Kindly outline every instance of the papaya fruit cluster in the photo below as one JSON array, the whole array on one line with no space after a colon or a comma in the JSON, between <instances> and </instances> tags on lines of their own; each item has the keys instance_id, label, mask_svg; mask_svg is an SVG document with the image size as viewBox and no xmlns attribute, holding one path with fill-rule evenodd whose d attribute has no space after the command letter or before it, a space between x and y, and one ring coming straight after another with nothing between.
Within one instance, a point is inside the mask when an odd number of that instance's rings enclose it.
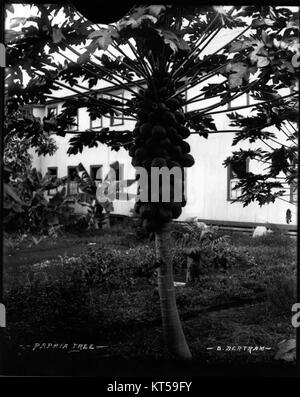
<instances>
[{"instance_id":1,"label":"papaya fruit cluster","mask_svg":"<svg viewBox=\"0 0 300 397\"><path fill-rule=\"evenodd\" d=\"M183 99L181 95L175 95L175 88L171 78L167 73L155 73L151 82L146 90L140 90L140 96L137 102L137 113L138 119L133 132L134 138L134 142L129 151L132 161L133 167L141 167L148 172L148 186L139 186L139 194L142 189L147 188L148 196L148 202L137 201L135 205L135 211L143 220L143 225L149 232L158 231L164 223L177 218L181 215L182 208L186 203L183 186L184 178L184 167L191 167L194 163L193 157L189 154L190 150L190 145L184 140L190 136L190 131L185 125L185 119L184 112L182 111ZM159 181L159 191L157 192L158 197L154 201L151 195L151 167L167 167L169 170L179 166L182 176L180 181L175 177L170 179L170 185L166 186L163 180ZM174 184L181 186L182 196L181 201L174 201ZM166 203L163 199L163 192L167 190L171 191L170 200Z\"/></svg>"}]
</instances>

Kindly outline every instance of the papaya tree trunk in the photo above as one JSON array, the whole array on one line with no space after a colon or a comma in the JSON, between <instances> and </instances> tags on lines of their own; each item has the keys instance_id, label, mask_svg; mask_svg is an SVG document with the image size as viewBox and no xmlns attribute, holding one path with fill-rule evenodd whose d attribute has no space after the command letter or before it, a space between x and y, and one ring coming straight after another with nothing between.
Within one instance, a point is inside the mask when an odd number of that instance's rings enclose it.
<instances>
[{"instance_id":1,"label":"papaya tree trunk","mask_svg":"<svg viewBox=\"0 0 300 397\"><path fill-rule=\"evenodd\" d=\"M189 255L187 258L187 264L186 279L186 283L192 282L193 280L192 274L193 260Z\"/></svg>"},{"instance_id":2,"label":"papaya tree trunk","mask_svg":"<svg viewBox=\"0 0 300 397\"><path fill-rule=\"evenodd\" d=\"M103 229L110 229L110 212L105 212L103 215Z\"/></svg>"},{"instance_id":3,"label":"papaya tree trunk","mask_svg":"<svg viewBox=\"0 0 300 397\"><path fill-rule=\"evenodd\" d=\"M192 357L184 335L176 304L174 284L172 260L170 253L171 241L170 242L169 224L166 224L161 231L155 233L155 240L157 261L161 263L160 267L158 269L158 287L160 299L160 303L163 329L165 343L169 353L173 358L186 359L191 359Z\"/></svg>"}]
</instances>

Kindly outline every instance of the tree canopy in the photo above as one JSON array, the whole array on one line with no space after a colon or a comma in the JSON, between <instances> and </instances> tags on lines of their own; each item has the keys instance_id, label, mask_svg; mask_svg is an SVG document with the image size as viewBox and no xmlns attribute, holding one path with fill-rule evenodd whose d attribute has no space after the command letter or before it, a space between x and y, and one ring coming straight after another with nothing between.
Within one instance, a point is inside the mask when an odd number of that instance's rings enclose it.
<instances>
[{"instance_id":1,"label":"tree canopy","mask_svg":"<svg viewBox=\"0 0 300 397\"><path fill-rule=\"evenodd\" d=\"M32 128L30 133L37 138L31 140L31 145L38 145L38 137L51 131L61 136L73 133L67 127L74 122L74 116L78 108L87 108L91 118L106 117L123 113L125 119L132 120L139 118L138 109L147 104L147 89L152 87L156 73L166 72L171 80L172 90L165 93L165 99L171 101L175 98L181 98L180 105L197 104L197 110L185 112L186 126L194 133L206 139L210 134L225 133L216 128L214 116L222 112L228 116L235 132L233 145L246 141L259 144L256 149L235 151L231 157L225 160L225 165L239 163L249 157L267 165L264 171L256 174L249 172L240 175L241 199L246 205L255 200L261 205L286 195L286 187L297 184L298 94L299 52L298 36L299 28L298 11L293 11L291 7L271 6L237 6L231 7L213 6L187 7L156 5L134 7L121 19L108 25L94 24L82 16L74 7L39 4L32 6L33 15L28 17L12 17L10 27L6 32L7 60L7 113L12 114L23 105L29 103L44 103L63 87L73 91L74 96L64 100L64 111L57 116L45 118L39 128ZM69 154L75 154L82 151L84 146L93 147L103 143L116 150L123 146L128 151L135 141L134 131L118 131L105 128L97 131L92 130L78 131L70 140ZM97 97L96 88L104 81L113 87L124 87L132 96L128 99L116 96L110 99ZM223 111L224 105L247 93L256 103ZM183 92L194 87L200 88L196 96L186 99ZM220 36L224 31L233 33L225 44L218 44ZM206 108L200 103L208 98L215 102ZM249 107L249 113L246 117L238 112ZM219 83L211 79L215 76L222 77ZM12 6L7 7L8 16L13 10ZM286 136L285 143L277 137ZM24 83L25 74L29 80L28 84Z\"/></svg>"}]
</instances>

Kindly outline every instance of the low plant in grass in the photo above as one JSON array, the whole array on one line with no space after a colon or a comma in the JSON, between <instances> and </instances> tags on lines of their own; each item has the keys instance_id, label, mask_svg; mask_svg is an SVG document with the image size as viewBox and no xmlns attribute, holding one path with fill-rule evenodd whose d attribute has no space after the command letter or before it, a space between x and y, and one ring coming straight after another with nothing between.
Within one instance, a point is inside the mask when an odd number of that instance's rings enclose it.
<instances>
[{"instance_id":1,"label":"low plant in grass","mask_svg":"<svg viewBox=\"0 0 300 397\"><path fill-rule=\"evenodd\" d=\"M271 310L278 313L290 313L292 305L296 302L296 272L294 272L287 274L278 273L271 276L267 288L267 295L268 301L270 305Z\"/></svg>"},{"instance_id":2,"label":"low plant in grass","mask_svg":"<svg viewBox=\"0 0 300 397\"><path fill-rule=\"evenodd\" d=\"M54 281L63 280L67 284L75 281L86 287L96 288L100 287L107 291L121 289L123 290L133 285L141 278L150 278L155 270L154 259L155 255L153 246L139 246L134 248L124 249L105 248L102 243L100 248L88 251L76 257L70 257L66 256L51 260L43 261L34 265L27 269L27 273L38 273L42 272L46 273L46 279Z\"/></svg>"},{"instance_id":3,"label":"low plant in grass","mask_svg":"<svg viewBox=\"0 0 300 397\"><path fill-rule=\"evenodd\" d=\"M179 247L181 247L182 252L181 256L177 254L178 261L186 265L187 269L186 282L196 281L204 275L216 271L226 272L229 269L235 267L249 267L254 265L255 261L252 255L242 248L236 247L232 244L230 236L224 235L216 228L209 228L195 222L192 222L185 225L178 227L173 230L173 237Z\"/></svg>"}]
</instances>

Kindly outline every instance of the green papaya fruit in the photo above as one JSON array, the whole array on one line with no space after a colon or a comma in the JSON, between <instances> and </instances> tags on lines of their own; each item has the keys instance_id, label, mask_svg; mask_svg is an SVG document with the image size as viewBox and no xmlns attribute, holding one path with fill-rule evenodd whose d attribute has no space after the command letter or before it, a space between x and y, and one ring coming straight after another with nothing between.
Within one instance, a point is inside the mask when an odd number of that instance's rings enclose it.
<instances>
[{"instance_id":1,"label":"green papaya fruit","mask_svg":"<svg viewBox=\"0 0 300 397\"><path fill-rule=\"evenodd\" d=\"M149 152L154 152L157 146L157 142L154 138L150 138L152 139L148 139L145 143L145 146Z\"/></svg>"},{"instance_id":2,"label":"green papaya fruit","mask_svg":"<svg viewBox=\"0 0 300 397\"><path fill-rule=\"evenodd\" d=\"M135 151L137 150L137 146L136 145L132 145L129 150L129 155L132 157L134 157Z\"/></svg>"},{"instance_id":3,"label":"green papaya fruit","mask_svg":"<svg viewBox=\"0 0 300 397\"><path fill-rule=\"evenodd\" d=\"M189 154L183 154L181 158L181 161L180 162L183 167L189 167L193 166L195 162L193 156Z\"/></svg>"},{"instance_id":4,"label":"green papaya fruit","mask_svg":"<svg viewBox=\"0 0 300 397\"><path fill-rule=\"evenodd\" d=\"M154 76L153 77L151 83L152 86L155 87L155 88L160 86L160 82L158 78Z\"/></svg>"},{"instance_id":5,"label":"green papaya fruit","mask_svg":"<svg viewBox=\"0 0 300 397\"><path fill-rule=\"evenodd\" d=\"M172 139L172 136L176 134L177 134L177 129L175 127L171 126L169 127L167 127L167 134L168 138Z\"/></svg>"},{"instance_id":6,"label":"green papaya fruit","mask_svg":"<svg viewBox=\"0 0 300 397\"><path fill-rule=\"evenodd\" d=\"M183 138L177 133L175 134L173 134L172 140L171 140L174 145L181 145L181 144L183 140Z\"/></svg>"},{"instance_id":7,"label":"green papaya fruit","mask_svg":"<svg viewBox=\"0 0 300 397\"><path fill-rule=\"evenodd\" d=\"M140 167L142 164L141 160L136 158L135 156L133 159L132 157L131 163L133 167Z\"/></svg>"},{"instance_id":8,"label":"green papaya fruit","mask_svg":"<svg viewBox=\"0 0 300 397\"><path fill-rule=\"evenodd\" d=\"M182 208L180 203L173 203L172 212L172 218L175 219L179 218L179 216L180 216L182 212Z\"/></svg>"},{"instance_id":9,"label":"green papaya fruit","mask_svg":"<svg viewBox=\"0 0 300 397\"><path fill-rule=\"evenodd\" d=\"M139 127L140 135L144 137L146 137L150 135L152 130L153 126L151 123L147 122L145 123L144 123Z\"/></svg>"},{"instance_id":10,"label":"green papaya fruit","mask_svg":"<svg viewBox=\"0 0 300 397\"><path fill-rule=\"evenodd\" d=\"M172 147L170 153L171 151L171 155L174 160L180 160L182 155L182 151L180 146L178 145L176 145Z\"/></svg>"},{"instance_id":11,"label":"green papaya fruit","mask_svg":"<svg viewBox=\"0 0 300 397\"><path fill-rule=\"evenodd\" d=\"M174 167L177 167L182 168L182 167L179 162L177 162L173 160L169 160L168 162L167 160L167 165L170 169Z\"/></svg>"},{"instance_id":12,"label":"green papaya fruit","mask_svg":"<svg viewBox=\"0 0 300 397\"><path fill-rule=\"evenodd\" d=\"M141 201L137 201L134 205L134 212L137 214L139 214L140 209L142 204Z\"/></svg>"},{"instance_id":13,"label":"green papaya fruit","mask_svg":"<svg viewBox=\"0 0 300 397\"><path fill-rule=\"evenodd\" d=\"M184 154L189 153L191 148L190 147L189 143L185 141L182 141L181 144L182 153Z\"/></svg>"},{"instance_id":14,"label":"green papaya fruit","mask_svg":"<svg viewBox=\"0 0 300 397\"><path fill-rule=\"evenodd\" d=\"M142 204L139 210L139 215L144 219L155 219L156 215L157 217L157 212L155 207L150 203L142 203Z\"/></svg>"},{"instance_id":15,"label":"green papaya fruit","mask_svg":"<svg viewBox=\"0 0 300 397\"><path fill-rule=\"evenodd\" d=\"M146 149L144 148L138 148L135 152L134 157L139 160L144 160L148 155L148 153Z\"/></svg>"},{"instance_id":16,"label":"green papaya fruit","mask_svg":"<svg viewBox=\"0 0 300 397\"><path fill-rule=\"evenodd\" d=\"M154 153L153 151L155 157L159 157L163 158L167 160L169 158L168 153L166 150L160 147L156 147L154 151Z\"/></svg>"},{"instance_id":17,"label":"green papaya fruit","mask_svg":"<svg viewBox=\"0 0 300 397\"><path fill-rule=\"evenodd\" d=\"M146 121L148 117L148 112L146 110L142 108L143 109L139 109L137 112L137 115L140 120L142 121Z\"/></svg>"},{"instance_id":18,"label":"green papaya fruit","mask_svg":"<svg viewBox=\"0 0 300 397\"><path fill-rule=\"evenodd\" d=\"M175 113L174 112L177 122L181 124L185 123L185 117L184 113L180 110L176 110Z\"/></svg>"},{"instance_id":19,"label":"green papaya fruit","mask_svg":"<svg viewBox=\"0 0 300 397\"><path fill-rule=\"evenodd\" d=\"M154 99L154 93L152 89L149 88L145 90L145 95L144 93L145 98L150 99Z\"/></svg>"},{"instance_id":20,"label":"green papaya fruit","mask_svg":"<svg viewBox=\"0 0 300 397\"><path fill-rule=\"evenodd\" d=\"M167 160L166 162L165 158L159 157L157 157L153 159L151 165L153 167L166 167L167 165Z\"/></svg>"},{"instance_id":21,"label":"green papaya fruit","mask_svg":"<svg viewBox=\"0 0 300 397\"><path fill-rule=\"evenodd\" d=\"M164 138L164 139L160 141L160 146L165 149L168 150L172 147L172 144L170 139L168 138Z\"/></svg>"},{"instance_id":22,"label":"green papaya fruit","mask_svg":"<svg viewBox=\"0 0 300 397\"><path fill-rule=\"evenodd\" d=\"M156 124L158 125L154 125L152 129L152 135L153 137L161 139L166 136L166 130L162 125Z\"/></svg>"},{"instance_id":23,"label":"green papaya fruit","mask_svg":"<svg viewBox=\"0 0 300 397\"><path fill-rule=\"evenodd\" d=\"M171 98L166 101L166 105L172 110L174 111L178 109L179 107L179 103L177 99L175 98Z\"/></svg>"},{"instance_id":24,"label":"green papaya fruit","mask_svg":"<svg viewBox=\"0 0 300 397\"><path fill-rule=\"evenodd\" d=\"M161 206L158 210L157 215L158 219L163 222L163 223L168 222L172 219L172 211L168 209L166 209L162 207Z\"/></svg>"},{"instance_id":25,"label":"green papaya fruit","mask_svg":"<svg viewBox=\"0 0 300 397\"><path fill-rule=\"evenodd\" d=\"M155 124L156 124L156 123L158 120L158 116L156 112L147 112L147 119L150 123Z\"/></svg>"},{"instance_id":26,"label":"green papaya fruit","mask_svg":"<svg viewBox=\"0 0 300 397\"><path fill-rule=\"evenodd\" d=\"M150 169L150 168L152 164L152 159L147 159L142 161L142 166L146 169Z\"/></svg>"},{"instance_id":27,"label":"green papaya fruit","mask_svg":"<svg viewBox=\"0 0 300 397\"><path fill-rule=\"evenodd\" d=\"M184 104L185 100L185 94L181 94L177 96L176 99L178 100L180 107Z\"/></svg>"},{"instance_id":28,"label":"green papaya fruit","mask_svg":"<svg viewBox=\"0 0 300 397\"><path fill-rule=\"evenodd\" d=\"M134 137L137 137L139 135L140 131L139 132L139 127L135 127L132 134L133 134Z\"/></svg>"},{"instance_id":29,"label":"green papaya fruit","mask_svg":"<svg viewBox=\"0 0 300 397\"><path fill-rule=\"evenodd\" d=\"M163 202L158 204L163 208L168 210L172 210L173 203L171 202Z\"/></svg>"},{"instance_id":30,"label":"green papaya fruit","mask_svg":"<svg viewBox=\"0 0 300 397\"><path fill-rule=\"evenodd\" d=\"M158 94L159 92L159 96L162 98L168 97L170 95L170 91L169 91L168 87L164 86L160 88Z\"/></svg>"},{"instance_id":31,"label":"green papaya fruit","mask_svg":"<svg viewBox=\"0 0 300 397\"><path fill-rule=\"evenodd\" d=\"M183 126L180 126L178 129L178 131L182 138L185 139L189 137L190 136L190 132L188 128Z\"/></svg>"},{"instance_id":32,"label":"green papaya fruit","mask_svg":"<svg viewBox=\"0 0 300 397\"><path fill-rule=\"evenodd\" d=\"M140 136L139 136L135 138L134 143L137 147L143 147L144 145L144 139Z\"/></svg>"},{"instance_id":33,"label":"green papaya fruit","mask_svg":"<svg viewBox=\"0 0 300 397\"><path fill-rule=\"evenodd\" d=\"M166 76L162 78L162 83L164 86L168 86L168 85L170 82L170 76Z\"/></svg>"},{"instance_id":34,"label":"green papaya fruit","mask_svg":"<svg viewBox=\"0 0 300 397\"><path fill-rule=\"evenodd\" d=\"M177 123L176 118L173 112L169 111L167 111L162 114L162 119L163 123L167 126L172 126L176 124Z\"/></svg>"},{"instance_id":35,"label":"green papaya fruit","mask_svg":"<svg viewBox=\"0 0 300 397\"><path fill-rule=\"evenodd\" d=\"M165 103L164 102L160 102L159 104L158 102L158 110L161 111L168 111L169 109Z\"/></svg>"}]
</instances>

